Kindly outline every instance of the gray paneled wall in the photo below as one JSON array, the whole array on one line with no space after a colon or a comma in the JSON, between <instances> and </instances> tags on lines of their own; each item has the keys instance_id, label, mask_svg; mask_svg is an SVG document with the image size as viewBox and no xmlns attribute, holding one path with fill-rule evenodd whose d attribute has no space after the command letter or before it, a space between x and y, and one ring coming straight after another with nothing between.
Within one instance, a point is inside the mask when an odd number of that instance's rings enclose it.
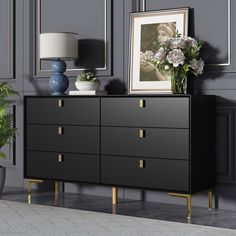
<instances>
[{"instance_id":1,"label":"gray paneled wall","mask_svg":"<svg viewBox=\"0 0 236 236\"><path fill-rule=\"evenodd\" d=\"M8 81L20 94L13 105L16 117L16 125L19 130L15 143L10 147L9 158L3 162L7 167L7 184L14 186L23 186L23 95L48 93L48 81L50 74L50 64L40 61L38 57L38 38L40 32L72 31L80 34L80 59L74 63L68 63L68 74L70 78L70 89L74 89L75 76L86 68L97 68L96 72L104 87L111 93L125 93L127 88L129 60L129 16L130 12L144 11L173 8L190 7L189 28L189 34L205 41L204 57L207 63L206 70L203 77L190 80L191 89L196 93L211 94L217 95L216 128L216 140L217 178L218 183L227 183L217 189L217 200L220 207L235 206L235 202L229 196L229 192L233 192L236 200L236 193L234 185L236 181L235 122L236 96L236 48L235 44L236 38L234 23L236 19L236 4L234 0L124 0L117 1L112 0L5 0L0 0L0 79ZM119 197L128 197L139 199L144 197L149 200L167 201L171 202L176 201L169 198L164 194L150 191L143 192L136 190L121 189ZM98 186L80 186L73 184L66 184L65 191L76 191L93 194L110 195L110 188ZM200 196L196 204L203 205Z\"/></svg>"},{"instance_id":2,"label":"gray paneled wall","mask_svg":"<svg viewBox=\"0 0 236 236\"><path fill-rule=\"evenodd\" d=\"M14 64L13 66L14 61L13 56L14 58L14 34L13 30L14 26L14 4L13 0L2 0L1 2L0 15L0 30L1 28L0 40L1 44L0 45L0 53L1 57L0 64L0 78L2 78L13 79L14 73Z\"/></svg>"}]
</instances>

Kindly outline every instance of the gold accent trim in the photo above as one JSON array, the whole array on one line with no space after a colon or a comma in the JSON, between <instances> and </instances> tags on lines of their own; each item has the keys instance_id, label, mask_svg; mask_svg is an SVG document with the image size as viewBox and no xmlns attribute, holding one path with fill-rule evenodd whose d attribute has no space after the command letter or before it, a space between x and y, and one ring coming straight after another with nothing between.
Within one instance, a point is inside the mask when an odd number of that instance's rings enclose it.
<instances>
[{"instance_id":1,"label":"gold accent trim","mask_svg":"<svg viewBox=\"0 0 236 236\"><path fill-rule=\"evenodd\" d=\"M61 135L62 135L64 130L63 127L58 127L58 134Z\"/></svg>"},{"instance_id":2,"label":"gold accent trim","mask_svg":"<svg viewBox=\"0 0 236 236\"><path fill-rule=\"evenodd\" d=\"M139 167L141 168L145 168L145 161L143 160L139 160Z\"/></svg>"},{"instance_id":3,"label":"gold accent trim","mask_svg":"<svg viewBox=\"0 0 236 236\"><path fill-rule=\"evenodd\" d=\"M63 157L65 157L61 154L58 154L58 162L63 162Z\"/></svg>"},{"instance_id":4,"label":"gold accent trim","mask_svg":"<svg viewBox=\"0 0 236 236\"><path fill-rule=\"evenodd\" d=\"M139 131L139 136L140 138L144 138L145 136L145 130L141 129Z\"/></svg>"},{"instance_id":5,"label":"gold accent trim","mask_svg":"<svg viewBox=\"0 0 236 236\"><path fill-rule=\"evenodd\" d=\"M192 212L191 205L191 194L175 193L167 193L171 196L185 198L186 198L187 208L187 219L190 219L191 217Z\"/></svg>"},{"instance_id":6,"label":"gold accent trim","mask_svg":"<svg viewBox=\"0 0 236 236\"><path fill-rule=\"evenodd\" d=\"M144 99L140 99L139 102L139 106L140 108L144 108L145 106L145 100Z\"/></svg>"},{"instance_id":7,"label":"gold accent trim","mask_svg":"<svg viewBox=\"0 0 236 236\"><path fill-rule=\"evenodd\" d=\"M208 193L208 206L209 210L212 210L212 190L209 190Z\"/></svg>"},{"instance_id":8,"label":"gold accent trim","mask_svg":"<svg viewBox=\"0 0 236 236\"><path fill-rule=\"evenodd\" d=\"M116 205L117 203L117 199L118 191L117 187L112 187L112 205Z\"/></svg>"},{"instance_id":9,"label":"gold accent trim","mask_svg":"<svg viewBox=\"0 0 236 236\"><path fill-rule=\"evenodd\" d=\"M59 99L58 102L58 107L61 107L59 108L64 107L64 101L61 99Z\"/></svg>"}]
</instances>

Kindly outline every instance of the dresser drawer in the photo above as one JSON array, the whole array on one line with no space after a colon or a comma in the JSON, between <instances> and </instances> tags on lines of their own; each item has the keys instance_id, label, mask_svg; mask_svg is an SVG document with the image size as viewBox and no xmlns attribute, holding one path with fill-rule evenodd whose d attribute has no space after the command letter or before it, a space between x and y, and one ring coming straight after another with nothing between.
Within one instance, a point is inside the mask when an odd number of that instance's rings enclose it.
<instances>
[{"instance_id":1,"label":"dresser drawer","mask_svg":"<svg viewBox=\"0 0 236 236\"><path fill-rule=\"evenodd\" d=\"M161 97L157 98L139 97L130 98L129 96L124 98L120 97L118 98L101 98L101 125L106 126L135 126L158 127L188 128L189 128L189 97L177 97L173 99L172 97Z\"/></svg>"},{"instance_id":2,"label":"dresser drawer","mask_svg":"<svg viewBox=\"0 0 236 236\"><path fill-rule=\"evenodd\" d=\"M107 156L102 156L101 163L101 183L106 184L139 187L147 188L160 189L174 191L189 191L189 162L180 160L172 160L154 159L146 158L140 159L129 157ZM144 168L140 168L140 164L143 165Z\"/></svg>"},{"instance_id":3,"label":"dresser drawer","mask_svg":"<svg viewBox=\"0 0 236 236\"><path fill-rule=\"evenodd\" d=\"M69 181L74 181L89 182L100 183L100 159L98 155L83 155L67 153L61 154L63 153L42 152L28 151L26 155L27 155L26 160L26 172L28 178L43 178L64 180ZM57 156L60 154L62 155L61 157ZM59 163L59 158L61 159Z\"/></svg>"},{"instance_id":4,"label":"dresser drawer","mask_svg":"<svg viewBox=\"0 0 236 236\"><path fill-rule=\"evenodd\" d=\"M26 98L26 107L27 111L26 116L26 123L37 124L59 124L80 125L99 125L99 121L100 113L99 111L100 107L99 103L99 98L55 98Z\"/></svg>"},{"instance_id":5,"label":"dresser drawer","mask_svg":"<svg viewBox=\"0 0 236 236\"><path fill-rule=\"evenodd\" d=\"M137 157L141 156L157 158L182 159L189 160L189 129L178 129L142 128L114 127L101 127L101 153L105 155L137 156Z\"/></svg>"},{"instance_id":6,"label":"dresser drawer","mask_svg":"<svg viewBox=\"0 0 236 236\"><path fill-rule=\"evenodd\" d=\"M74 153L78 153L99 154L99 127L87 126L66 126L44 125L27 125L27 129L26 144L28 150L53 151L69 152Z\"/></svg>"}]
</instances>

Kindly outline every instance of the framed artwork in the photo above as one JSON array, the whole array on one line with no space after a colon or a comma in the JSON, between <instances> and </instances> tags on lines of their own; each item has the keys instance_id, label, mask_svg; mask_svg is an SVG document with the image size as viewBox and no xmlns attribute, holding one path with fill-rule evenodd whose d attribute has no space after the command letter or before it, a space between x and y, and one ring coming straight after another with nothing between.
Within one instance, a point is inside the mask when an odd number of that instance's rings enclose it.
<instances>
[{"instance_id":1,"label":"framed artwork","mask_svg":"<svg viewBox=\"0 0 236 236\"><path fill-rule=\"evenodd\" d=\"M154 71L154 67L149 61L154 56L156 51L155 46L155 42L160 41L158 42L164 41L174 36L177 31L183 36L187 36L188 32L188 8L183 8L179 9L175 9L155 11L135 13L131 13L130 20L130 55L129 78L129 93L171 93L171 85L170 76L164 76L158 71Z\"/></svg>"}]
</instances>

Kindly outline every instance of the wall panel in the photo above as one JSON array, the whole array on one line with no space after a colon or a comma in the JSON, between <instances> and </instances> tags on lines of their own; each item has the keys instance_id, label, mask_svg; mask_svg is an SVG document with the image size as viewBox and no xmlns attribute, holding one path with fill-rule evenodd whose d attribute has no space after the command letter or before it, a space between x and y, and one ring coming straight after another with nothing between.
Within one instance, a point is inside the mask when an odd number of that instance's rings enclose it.
<instances>
[{"instance_id":1,"label":"wall panel","mask_svg":"<svg viewBox=\"0 0 236 236\"><path fill-rule=\"evenodd\" d=\"M233 182L234 180L234 141L235 143L234 134L234 108L218 107L216 114L216 159L217 163L216 165L217 181L220 182Z\"/></svg>"},{"instance_id":2,"label":"wall panel","mask_svg":"<svg viewBox=\"0 0 236 236\"><path fill-rule=\"evenodd\" d=\"M12 0L1 0L0 5L0 33L1 31L0 38L0 56L1 54L0 61L0 78L9 79L13 79L14 77L14 57L13 59L14 53L14 18L14 1Z\"/></svg>"},{"instance_id":3,"label":"wall panel","mask_svg":"<svg viewBox=\"0 0 236 236\"><path fill-rule=\"evenodd\" d=\"M112 50L112 44L111 39L112 35L111 26L111 0L89 0L85 1L71 0L63 1L65 0L35 0L35 26L36 24L35 33L35 77L48 77L51 73L51 68L50 70L51 62L43 61L40 62L38 53L39 41L39 34L47 32L74 32L79 34L79 59L74 62L67 62L67 74L70 76L75 76L78 72L87 68L95 69L97 71L97 75L107 76L111 76L112 70L111 66L112 64L111 56Z\"/></svg>"}]
</instances>

